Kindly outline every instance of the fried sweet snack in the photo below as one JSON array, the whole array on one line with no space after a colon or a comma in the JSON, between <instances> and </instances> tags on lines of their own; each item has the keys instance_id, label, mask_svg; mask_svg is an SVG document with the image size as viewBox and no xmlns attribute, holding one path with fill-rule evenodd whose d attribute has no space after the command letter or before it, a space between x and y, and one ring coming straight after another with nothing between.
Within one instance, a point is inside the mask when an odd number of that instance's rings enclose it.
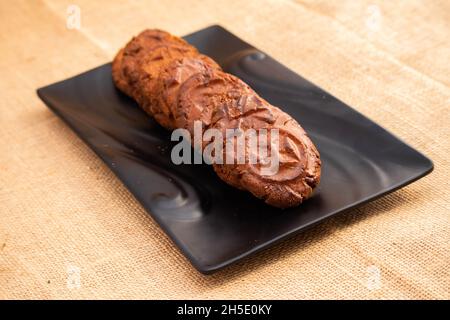
<instances>
[{"instance_id":1,"label":"fried sweet snack","mask_svg":"<svg viewBox=\"0 0 450 320\"><path fill-rule=\"evenodd\" d=\"M253 145L244 139L245 157L238 160L234 152L223 151L223 160L227 157L235 161L223 163L213 163L214 170L222 180L239 189L248 191L272 206L283 208L292 207L298 205L311 196L315 187L319 184L321 172L321 163L318 151L299 124L291 117L262 98L240 79L223 71L218 64L181 39L161 30L145 30L127 44L115 57L112 67L112 74L115 85L123 92L137 101L141 108L154 118L159 124L168 129L184 128L193 134L195 121L200 121L203 130L213 128L223 133L224 145L230 144L232 138L226 135L227 129L238 129L244 132L253 130L266 130L268 138L272 133L271 129L277 129L278 138L276 147L269 143L268 152L272 157L276 156L278 163L277 170L267 175L266 163L249 161L251 157L260 159Z\"/></svg>"}]
</instances>

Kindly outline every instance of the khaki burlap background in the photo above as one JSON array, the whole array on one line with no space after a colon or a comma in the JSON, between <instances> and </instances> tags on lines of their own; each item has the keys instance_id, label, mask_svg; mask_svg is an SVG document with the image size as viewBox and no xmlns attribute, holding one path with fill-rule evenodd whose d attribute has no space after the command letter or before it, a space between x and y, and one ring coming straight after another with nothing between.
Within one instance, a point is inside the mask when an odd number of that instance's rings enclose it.
<instances>
[{"instance_id":1,"label":"khaki burlap background","mask_svg":"<svg viewBox=\"0 0 450 320\"><path fill-rule=\"evenodd\" d=\"M450 1L352 1L181 1L122 2L106 1L3 1L0 5L0 214L0 298L368 298L450 298L449 135L450 83ZM182 36L211 24L220 24L333 94L391 131L430 157L435 163L435 172L412 185L348 213L331 219L306 232L211 276L204 276L195 271L177 249L121 183L81 140L37 99L35 89L110 61L114 54L130 37L146 27L158 27ZM66 28L67 6L73 2L81 8L81 30L70 30Z\"/></svg>"}]
</instances>

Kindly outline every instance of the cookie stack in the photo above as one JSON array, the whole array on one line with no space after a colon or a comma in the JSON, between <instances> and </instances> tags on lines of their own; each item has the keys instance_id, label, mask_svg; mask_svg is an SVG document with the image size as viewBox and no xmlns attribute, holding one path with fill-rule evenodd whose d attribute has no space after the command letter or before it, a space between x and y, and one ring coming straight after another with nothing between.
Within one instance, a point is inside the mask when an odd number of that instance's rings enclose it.
<instances>
[{"instance_id":1,"label":"cookie stack","mask_svg":"<svg viewBox=\"0 0 450 320\"><path fill-rule=\"evenodd\" d=\"M269 174L263 174L265 165L262 161L255 163L250 162L248 155L256 151L245 145L247 156L241 161L213 163L214 170L222 180L235 187L247 191L271 205L282 208L296 206L312 195L313 189L319 184L321 163L318 151L297 122L278 108L269 104L240 79L223 71L219 65L210 58L199 53L197 49L181 39L161 30L145 30L127 44L115 57L112 67L113 80L120 90L137 101L139 105L161 125L170 130L182 127L194 135L194 123L200 123L203 130L213 128L225 133L226 129L238 129L244 132L250 129L258 130L265 129L269 132L276 128L278 133L277 148L269 149L269 154L276 157L279 164L276 171ZM202 147L207 143L203 141Z\"/></svg>"}]
</instances>

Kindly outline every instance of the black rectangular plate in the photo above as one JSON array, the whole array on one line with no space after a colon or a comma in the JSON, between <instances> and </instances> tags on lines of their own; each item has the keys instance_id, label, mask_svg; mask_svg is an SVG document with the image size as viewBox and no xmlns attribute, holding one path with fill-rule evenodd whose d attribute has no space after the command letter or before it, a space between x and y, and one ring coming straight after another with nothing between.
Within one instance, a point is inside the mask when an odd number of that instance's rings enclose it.
<instances>
[{"instance_id":1,"label":"black rectangular plate","mask_svg":"<svg viewBox=\"0 0 450 320\"><path fill-rule=\"evenodd\" d=\"M212 26L184 37L189 42L221 64L225 70L243 79L265 99L287 112L303 126L320 151L323 164L321 184L313 197L300 206L285 211L271 207L247 193L234 189L220 180L209 165L173 165L170 157L171 147L170 134L139 109L135 102L122 94L114 87L111 77L111 65L107 64L72 78L38 89L38 96L83 139L123 182L199 271L203 273L213 272L322 220L402 187L431 172L433 165L430 160L376 124L337 99L219 26Z\"/></svg>"}]
</instances>

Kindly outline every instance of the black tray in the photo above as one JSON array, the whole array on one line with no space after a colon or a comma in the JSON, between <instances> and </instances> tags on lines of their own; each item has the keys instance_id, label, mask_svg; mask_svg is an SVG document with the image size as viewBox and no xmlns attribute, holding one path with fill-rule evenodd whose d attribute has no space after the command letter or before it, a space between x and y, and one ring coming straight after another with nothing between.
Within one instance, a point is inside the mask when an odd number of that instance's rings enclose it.
<instances>
[{"instance_id":1,"label":"black tray","mask_svg":"<svg viewBox=\"0 0 450 320\"><path fill-rule=\"evenodd\" d=\"M184 37L189 42L221 64L225 70L240 77L268 101L286 111L303 126L320 151L323 164L321 184L314 196L299 207L281 210L268 206L248 193L236 190L220 180L208 165L173 165L170 158L171 147L170 134L159 126L138 107L135 102L119 92L113 85L111 77L111 65L107 64L77 76L37 90L39 97L84 140L123 182L199 271L203 273L210 273L306 228L326 218L395 190L422 177L432 171L433 165L430 160L367 118L250 45L218 26L212 26Z\"/></svg>"}]
</instances>

